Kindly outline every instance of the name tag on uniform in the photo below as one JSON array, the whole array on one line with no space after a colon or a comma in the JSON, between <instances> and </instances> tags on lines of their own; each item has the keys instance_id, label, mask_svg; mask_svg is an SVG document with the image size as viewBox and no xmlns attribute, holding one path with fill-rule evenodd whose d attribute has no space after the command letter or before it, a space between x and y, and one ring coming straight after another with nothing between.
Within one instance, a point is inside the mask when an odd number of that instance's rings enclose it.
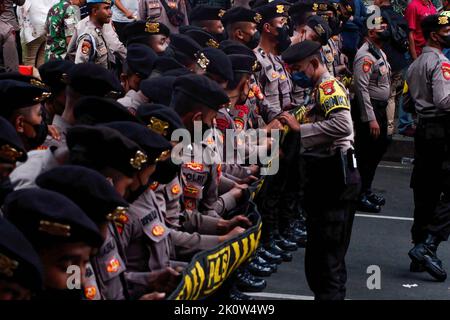
<instances>
[{"instance_id":1,"label":"name tag on uniform","mask_svg":"<svg viewBox=\"0 0 450 320\"><path fill-rule=\"evenodd\" d=\"M149 9L153 9L161 7L160 6L160 5L158 1L154 1L156 2L150 2L148 5Z\"/></svg>"},{"instance_id":2,"label":"name tag on uniform","mask_svg":"<svg viewBox=\"0 0 450 320\"><path fill-rule=\"evenodd\" d=\"M385 63L383 62L381 62L379 66L379 71L381 75L383 75L387 74L388 70L388 69Z\"/></svg>"}]
</instances>

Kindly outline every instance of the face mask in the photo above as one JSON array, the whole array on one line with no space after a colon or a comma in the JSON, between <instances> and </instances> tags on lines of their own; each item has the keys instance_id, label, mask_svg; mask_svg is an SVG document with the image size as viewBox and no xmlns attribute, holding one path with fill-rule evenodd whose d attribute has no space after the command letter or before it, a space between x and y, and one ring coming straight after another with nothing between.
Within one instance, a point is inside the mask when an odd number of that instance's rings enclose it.
<instances>
[{"instance_id":1,"label":"face mask","mask_svg":"<svg viewBox=\"0 0 450 320\"><path fill-rule=\"evenodd\" d=\"M284 26L280 28L279 26L277 29L278 34L276 37L278 43L277 47L280 54L281 53L287 49L290 45L291 44L291 40L289 34L289 29L288 25L284 25Z\"/></svg>"},{"instance_id":2,"label":"face mask","mask_svg":"<svg viewBox=\"0 0 450 320\"><path fill-rule=\"evenodd\" d=\"M40 146L44 143L48 133L48 127L45 121L43 119L41 123L37 125L33 125L33 128L36 134L37 135L33 138L27 138L27 141L31 149L35 149Z\"/></svg>"},{"instance_id":3,"label":"face mask","mask_svg":"<svg viewBox=\"0 0 450 320\"><path fill-rule=\"evenodd\" d=\"M130 190L126 198L127 202L128 202L131 204L135 201L148 189L150 185L150 180L147 184L141 185L135 190L134 191Z\"/></svg>"},{"instance_id":4,"label":"face mask","mask_svg":"<svg viewBox=\"0 0 450 320\"><path fill-rule=\"evenodd\" d=\"M340 25L340 20L336 17L329 17L328 22L330 28L331 28L333 35L339 34L341 30Z\"/></svg>"},{"instance_id":5,"label":"face mask","mask_svg":"<svg viewBox=\"0 0 450 320\"><path fill-rule=\"evenodd\" d=\"M381 32L376 33L378 34L377 35L380 40L380 41L385 42L389 40L391 36L390 32L389 30L385 30Z\"/></svg>"},{"instance_id":6,"label":"face mask","mask_svg":"<svg viewBox=\"0 0 450 320\"><path fill-rule=\"evenodd\" d=\"M75 300L82 300L83 295L81 289L60 289L46 288L46 289L36 296L36 300L70 300L74 301Z\"/></svg>"},{"instance_id":7,"label":"face mask","mask_svg":"<svg viewBox=\"0 0 450 320\"><path fill-rule=\"evenodd\" d=\"M180 169L178 165L174 164L170 158L165 161L159 162L157 162L155 171L152 175L151 178L152 181L156 181L162 184L167 184L171 182L177 175Z\"/></svg>"},{"instance_id":8,"label":"face mask","mask_svg":"<svg viewBox=\"0 0 450 320\"><path fill-rule=\"evenodd\" d=\"M441 39L440 43L443 48L450 48L450 35L442 36L444 35L439 35L440 39Z\"/></svg>"},{"instance_id":9,"label":"face mask","mask_svg":"<svg viewBox=\"0 0 450 320\"><path fill-rule=\"evenodd\" d=\"M299 71L297 72L293 72L292 75L292 79L293 83L302 88L309 88L313 87L313 83L311 78L309 78L303 71Z\"/></svg>"},{"instance_id":10,"label":"face mask","mask_svg":"<svg viewBox=\"0 0 450 320\"><path fill-rule=\"evenodd\" d=\"M215 38L219 43L225 40L226 38L226 36L224 32L220 33L214 33L213 35Z\"/></svg>"},{"instance_id":11,"label":"face mask","mask_svg":"<svg viewBox=\"0 0 450 320\"><path fill-rule=\"evenodd\" d=\"M246 46L253 50L254 49L259 45L260 39L260 33L261 32L257 31L246 44Z\"/></svg>"},{"instance_id":12,"label":"face mask","mask_svg":"<svg viewBox=\"0 0 450 320\"><path fill-rule=\"evenodd\" d=\"M7 177L1 181L0 184L0 205L3 204L4 201L8 194L14 191L11 181L9 177Z\"/></svg>"}]
</instances>

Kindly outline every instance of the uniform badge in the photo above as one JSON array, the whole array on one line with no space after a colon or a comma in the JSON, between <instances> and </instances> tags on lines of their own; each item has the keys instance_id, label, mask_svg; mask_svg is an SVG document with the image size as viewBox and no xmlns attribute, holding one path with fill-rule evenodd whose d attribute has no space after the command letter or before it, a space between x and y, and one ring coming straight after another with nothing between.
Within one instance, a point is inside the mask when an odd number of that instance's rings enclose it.
<instances>
[{"instance_id":1,"label":"uniform badge","mask_svg":"<svg viewBox=\"0 0 450 320\"><path fill-rule=\"evenodd\" d=\"M85 40L86 41L83 41L82 45L81 52L86 55L89 54L89 53L91 49L91 44L90 42Z\"/></svg>"},{"instance_id":2,"label":"uniform badge","mask_svg":"<svg viewBox=\"0 0 450 320\"><path fill-rule=\"evenodd\" d=\"M258 24L261 22L262 18L261 14L257 13L256 14L254 17L254 21Z\"/></svg>"},{"instance_id":3,"label":"uniform badge","mask_svg":"<svg viewBox=\"0 0 450 320\"><path fill-rule=\"evenodd\" d=\"M235 118L234 120L236 128L236 129L241 130L244 128L244 120L240 118Z\"/></svg>"},{"instance_id":4,"label":"uniform badge","mask_svg":"<svg viewBox=\"0 0 450 320\"><path fill-rule=\"evenodd\" d=\"M228 120L223 118L216 118L216 125L218 129L222 131L226 129L230 128L230 124Z\"/></svg>"},{"instance_id":5,"label":"uniform badge","mask_svg":"<svg viewBox=\"0 0 450 320\"><path fill-rule=\"evenodd\" d=\"M150 184L150 188L153 192L154 191L158 188L159 184L160 183L156 181Z\"/></svg>"},{"instance_id":6,"label":"uniform badge","mask_svg":"<svg viewBox=\"0 0 450 320\"><path fill-rule=\"evenodd\" d=\"M334 93L335 91L334 85L334 81L332 79L331 81L327 81L322 83L319 87L322 89L325 95L330 95Z\"/></svg>"},{"instance_id":7,"label":"uniform badge","mask_svg":"<svg viewBox=\"0 0 450 320\"><path fill-rule=\"evenodd\" d=\"M93 300L95 298L97 291L96 287L94 286L88 286L90 287L86 287L84 291L85 297L89 300Z\"/></svg>"},{"instance_id":8,"label":"uniform badge","mask_svg":"<svg viewBox=\"0 0 450 320\"><path fill-rule=\"evenodd\" d=\"M176 185L174 185L171 189L172 194L177 195L179 194L181 190L180 191L180 187L177 183Z\"/></svg>"},{"instance_id":9,"label":"uniform badge","mask_svg":"<svg viewBox=\"0 0 450 320\"><path fill-rule=\"evenodd\" d=\"M184 203L185 207L185 209L190 210L192 210L196 209L196 201L193 199L185 199Z\"/></svg>"},{"instance_id":10,"label":"uniform badge","mask_svg":"<svg viewBox=\"0 0 450 320\"><path fill-rule=\"evenodd\" d=\"M114 258L113 257L108 263L106 267L107 272L110 273L115 273L119 271L120 267L120 261L118 259Z\"/></svg>"},{"instance_id":11,"label":"uniform badge","mask_svg":"<svg viewBox=\"0 0 450 320\"><path fill-rule=\"evenodd\" d=\"M284 5L277 5L276 8L277 8L276 13L284 13Z\"/></svg>"},{"instance_id":12,"label":"uniform badge","mask_svg":"<svg viewBox=\"0 0 450 320\"><path fill-rule=\"evenodd\" d=\"M219 43L213 39L209 39L206 44L207 46L213 48L217 48L215 49L219 48Z\"/></svg>"},{"instance_id":13,"label":"uniform badge","mask_svg":"<svg viewBox=\"0 0 450 320\"><path fill-rule=\"evenodd\" d=\"M286 78L286 77L283 73L280 77L281 80L285 80Z\"/></svg>"},{"instance_id":14,"label":"uniform badge","mask_svg":"<svg viewBox=\"0 0 450 320\"><path fill-rule=\"evenodd\" d=\"M161 135L166 136L167 134L167 129L169 129L169 123L161 120L155 117L151 117L150 122L147 126L148 128Z\"/></svg>"},{"instance_id":15,"label":"uniform badge","mask_svg":"<svg viewBox=\"0 0 450 320\"><path fill-rule=\"evenodd\" d=\"M124 233L123 232L124 226L128 223L129 219L128 215L125 213L123 214L121 214L114 222L119 233L120 234Z\"/></svg>"},{"instance_id":16,"label":"uniform badge","mask_svg":"<svg viewBox=\"0 0 450 320\"><path fill-rule=\"evenodd\" d=\"M224 9L220 9L218 15L219 18L222 18L226 12Z\"/></svg>"},{"instance_id":17,"label":"uniform badge","mask_svg":"<svg viewBox=\"0 0 450 320\"><path fill-rule=\"evenodd\" d=\"M319 6L318 5L317 3L314 3L312 7L313 12L314 11L317 11Z\"/></svg>"},{"instance_id":18,"label":"uniform badge","mask_svg":"<svg viewBox=\"0 0 450 320\"><path fill-rule=\"evenodd\" d=\"M6 160L13 162L17 161L18 158L22 156L22 152L18 151L14 148L7 144L6 144L0 147L0 157Z\"/></svg>"},{"instance_id":19,"label":"uniform badge","mask_svg":"<svg viewBox=\"0 0 450 320\"><path fill-rule=\"evenodd\" d=\"M4 275L7 277L12 277L14 273L14 269L15 271L19 265L20 264L16 261L6 256L7 255L0 254L0 274Z\"/></svg>"},{"instance_id":20,"label":"uniform badge","mask_svg":"<svg viewBox=\"0 0 450 320\"><path fill-rule=\"evenodd\" d=\"M279 77L279 73L275 72L272 73L272 78L275 79L277 79Z\"/></svg>"},{"instance_id":21,"label":"uniform badge","mask_svg":"<svg viewBox=\"0 0 450 320\"><path fill-rule=\"evenodd\" d=\"M203 164L194 162L189 162L191 163L186 163L184 166L189 169L196 171L203 171L204 167Z\"/></svg>"},{"instance_id":22,"label":"uniform badge","mask_svg":"<svg viewBox=\"0 0 450 320\"><path fill-rule=\"evenodd\" d=\"M147 22L146 25L145 32L154 34L159 32L160 31L159 26L160 26L159 23Z\"/></svg>"},{"instance_id":23,"label":"uniform badge","mask_svg":"<svg viewBox=\"0 0 450 320\"><path fill-rule=\"evenodd\" d=\"M444 79L449 80L450 80L450 63L444 62L443 64L442 62L442 66L441 68L443 75Z\"/></svg>"},{"instance_id":24,"label":"uniform badge","mask_svg":"<svg viewBox=\"0 0 450 320\"><path fill-rule=\"evenodd\" d=\"M220 178L222 173L222 165L219 163L217 166L217 170L218 178Z\"/></svg>"},{"instance_id":25,"label":"uniform badge","mask_svg":"<svg viewBox=\"0 0 450 320\"><path fill-rule=\"evenodd\" d=\"M196 198L200 197L199 196L200 190L194 186L190 185L186 186L185 185L183 192L185 197Z\"/></svg>"},{"instance_id":26,"label":"uniform badge","mask_svg":"<svg viewBox=\"0 0 450 320\"><path fill-rule=\"evenodd\" d=\"M368 59L364 59L363 65L362 68L365 73L368 73L370 71L373 64L373 61L372 61Z\"/></svg>"},{"instance_id":27,"label":"uniform badge","mask_svg":"<svg viewBox=\"0 0 450 320\"><path fill-rule=\"evenodd\" d=\"M163 235L164 235L165 231L165 228L161 225L156 225L154 226L153 226L152 230L152 234L157 237L159 237Z\"/></svg>"},{"instance_id":28,"label":"uniform badge","mask_svg":"<svg viewBox=\"0 0 450 320\"><path fill-rule=\"evenodd\" d=\"M132 167L138 170L140 170L143 164L147 162L147 157L142 151L138 150L135 155L135 157L130 159L130 163Z\"/></svg>"},{"instance_id":29,"label":"uniform badge","mask_svg":"<svg viewBox=\"0 0 450 320\"><path fill-rule=\"evenodd\" d=\"M198 56L197 64L204 70L206 70L207 66L209 65L210 61L203 53L200 53L199 58Z\"/></svg>"}]
</instances>

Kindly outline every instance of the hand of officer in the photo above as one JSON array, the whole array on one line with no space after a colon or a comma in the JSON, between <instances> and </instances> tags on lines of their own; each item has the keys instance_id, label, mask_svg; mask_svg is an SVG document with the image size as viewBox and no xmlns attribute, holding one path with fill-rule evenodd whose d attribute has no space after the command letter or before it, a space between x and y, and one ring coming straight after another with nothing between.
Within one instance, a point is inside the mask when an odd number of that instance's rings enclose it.
<instances>
[{"instance_id":1,"label":"hand of officer","mask_svg":"<svg viewBox=\"0 0 450 320\"><path fill-rule=\"evenodd\" d=\"M283 126L282 125L278 119L275 119L268 123L265 129L269 132L270 135L270 129L271 130L283 130Z\"/></svg>"},{"instance_id":2,"label":"hand of officer","mask_svg":"<svg viewBox=\"0 0 450 320\"><path fill-rule=\"evenodd\" d=\"M369 122L369 127L371 136L375 139L377 139L379 137L380 133L380 128L378 122L375 120L373 120Z\"/></svg>"},{"instance_id":3,"label":"hand of officer","mask_svg":"<svg viewBox=\"0 0 450 320\"><path fill-rule=\"evenodd\" d=\"M151 272L149 282L149 286L148 291L153 292L162 292L169 293L173 291L177 286L180 281L180 273L176 271L170 267L165 268L157 271Z\"/></svg>"},{"instance_id":4,"label":"hand of officer","mask_svg":"<svg viewBox=\"0 0 450 320\"><path fill-rule=\"evenodd\" d=\"M261 168L257 165L253 164L249 166L248 167L249 171L250 169L250 174L254 176L255 176L259 175L260 169Z\"/></svg>"},{"instance_id":5,"label":"hand of officer","mask_svg":"<svg viewBox=\"0 0 450 320\"><path fill-rule=\"evenodd\" d=\"M133 12L129 11L127 11L126 16L128 19L135 19Z\"/></svg>"},{"instance_id":6,"label":"hand of officer","mask_svg":"<svg viewBox=\"0 0 450 320\"><path fill-rule=\"evenodd\" d=\"M249 185L258 180L258 178L253 175L250 175L245 178L239 180L240 185L241 184L245 184Z\"/></svg>"},{"instance_id":7,"label":"hand of officer","mask_svg":"<svg viewBox=\"0 0 450 320\"><path fill-rule=\"evenodd\" d=\"M245 232L245 229L241 227L236 227L233 229L225 235L221 236L219 236L219 242L221 243L229 240L234 238L239 235Z\"/></svg>"},{"instance_id":8,"label":"hand of officer","mask_svg":"<svg viewBox=\"0 0 450 320\"><path fill-rule=\"evenodd\" d=\"M54 139L59 141L61 138L60 133L56 127L52 125L48 125L48 134Z\"/></svg>"},{"instance_id":9,"label":"hand of officer","mask_svg":"<svg viewBox=\"0 0 450 320\"><path fill-rule=\"evenodd\" d=\"M141 299L138 300L164 300L164 299L166 295L165 293L155 292L151 292L153 293L146 294L139 298Z\"/></svg>"},{"instance_id":10,"label":"hand of officer","mask_svg":"<svg viewBox=\"0 0 450 320\"><path fill-rule=\"evenodd\" d=\"M278 118L283 125L288 125L291 130L298 132L300 131L300 125L296 118L291 114L287 112L283 112Z\"/></svg>"},{"instance_id":11,"label":"hand of officer","mask_svg":"<svg viewBox=\"0 0 450 320\"><path fill-rule=\"evenodd\" d=\"M252 226L252 224L251 222L246 216L242 215L238 215L229 220L230 224L229 230L230 229L232 229L238 226L240 227L247 228Z\"/></svg>"}]
</instances>

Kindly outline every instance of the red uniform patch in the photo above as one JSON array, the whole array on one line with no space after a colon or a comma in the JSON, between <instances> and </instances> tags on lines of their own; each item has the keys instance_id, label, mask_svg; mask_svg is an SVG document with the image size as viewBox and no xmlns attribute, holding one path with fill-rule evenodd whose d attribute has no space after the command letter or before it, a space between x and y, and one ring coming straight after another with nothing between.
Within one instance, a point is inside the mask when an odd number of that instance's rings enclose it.
<instances>
[{"instance_id":1,"label":"red uniform patch","mask_svg":"<svg viewBox=\"0 0 450 320\"><path fill-rule=\"evenodd\" d=\"M216 125L219 130L223 131L230 128L230 123L227 119L221 118L216 118Z\"/></svg>"},{"instance_id":2,"label":"red uniform patch","mask_svg":"<svg viewBox=\"0 0 450 320\"><path fill-rule=\"evenodd\" d=\"M450 63L444 62L443 61L441 68L443 75L443 76L446 80L450 80Z\"/></svg>"},{"instance_id":3,"label":"red uniform patch","mask_svg":"<svg viewBox=\"0 0 450 320\"><path fill-rule=\"evenodd\" d=\"M88 41L83 41L82 45L81 52L86 55L87 54L90 52L91 47L91 43Z\"/></svg>"},{"instance_id":4,"label":"red uniform patch","mask_svg":"<svg viewBox=\"0 0 450 320\"><path fill-rule=\"evenodd\" d=\"M366 73L370 71L373 64L373 61L372 61L368 59L364 59L363 65L362 67L364 72Z\"/></svg>"},{"instance_id":5,"label":"red uniform patch","mask_svg":"<svg viewBox=\"0 0 450 320\"><path fill-rule=\"evenodd\" d=\"M325 95L330 95L334 93L335 91L334 84L334 80L329 80L331 81L327 81L320 84L320 87L323 91Z\"/></svg>"}]
</instances>

